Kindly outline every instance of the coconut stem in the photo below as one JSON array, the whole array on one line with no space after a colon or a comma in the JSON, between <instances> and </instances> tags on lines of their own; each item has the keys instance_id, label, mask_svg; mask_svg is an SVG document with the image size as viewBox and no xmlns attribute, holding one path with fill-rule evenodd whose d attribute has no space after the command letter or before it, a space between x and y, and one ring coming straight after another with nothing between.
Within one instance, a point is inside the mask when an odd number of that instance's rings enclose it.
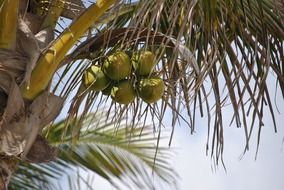
<instances>
[{"instance_id":1,"label":"coconut stem","mask_svg":"<svg viewBox=\"0 0 284 190\"><path fill-rule=\"evenodd\" d=\"M19 0L0 0L0 48L10 49L14 49L15 48L16 36L17 23L19 4Z\"/></svg>"},{"instance_id":2,"label":"coconut stem","mask_svg":"<svg viewBox=\"0 0 284 190\"><path fill-rule=\"evenodd\" d=\"M43 54L39 59L35 68L32 73L29 87L26 85L22 87L22 94L24 98L31 100L33 99L48 86L49 82L52 78L53 75L66 54L73 46L76 42L99 17L104 14L107 9L117 1L115 0L97 0L95 4L91 5L87 10L66 29L64 31Z\"/></svg>"}]
</instances>

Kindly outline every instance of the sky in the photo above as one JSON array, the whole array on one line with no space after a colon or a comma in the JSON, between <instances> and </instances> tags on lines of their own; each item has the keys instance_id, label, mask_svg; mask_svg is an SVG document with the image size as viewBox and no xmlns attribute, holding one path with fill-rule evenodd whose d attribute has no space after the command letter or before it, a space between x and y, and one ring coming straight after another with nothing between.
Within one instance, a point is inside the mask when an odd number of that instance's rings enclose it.
<instances>
[{"instance_id":1,"label":"sky","mask_svg":"<svg viewBox=\"0 0 284 190\"><path fill-rule=\"evenodd\" d=\"M279 131L276 135L270 125L263 128L261 143L256 161L255 159L255 146L251 146L251 150L244 155L242 159L239 158L242 154L244 145L244 139L240 138L243 134L241 129L231 128L226 129L224 158L226 169L226 172L221 165L216 170L212 169L212 162L210 156L206 156L205 152L206 138L206 133L198 131L193 135L190 134L187 126L177 126L173 142L177 156L173 158L174 167L180 176L179 186L179 190L241 190L266 190L270 189L277 190L284 190L284 179L283 181L284 167L283 137L284 131L281 125L284 121L284 117L279 115L277 118L279 125ZM114 190L114 188L109 185L103 180L96 176L96 180L94 189L101 190ZM257 144L252 141L250 145Z\"/></svg>"},{"instance_id":2,"label":"sky","mask_svg":"<svg viewBox=\"0 0 284 190\"><path fill-rule=\"evenodd\" d=\"M244 145L244 141L239 137L243 135L242 131L228 129L227 138L225 146L224 158L227 170L225 171L222 166L215 170L212 169L212 162L209 156L205 155L206 134L198 132L191 136L186 126L177 127L173 143L173 147L177 147L177 156L173 159L174 167L179 174L181 178L179 182L179 190L236 190L245 189L254 190L266 190L270 189L277 190L284 190L284 184L283 176L284 172L284 158L283 145L282 143L284 131L279 124L279 131L276 135L271 128L267 126L263 130L261 143L256 161L255 159L255 146L240 159ZM95 189L114 190L103 181L104 180L97 179L100 183L96 183ZM284 122L279 115L278 120L280 124Z\"/></svg>"},{"instance_id":3,"label":"sky","mask_svg":"<svg viewBox=\"0 0 284 190\"><path fill-rule=\"evenodd\" d=\"M185 127L179 127L175 136L176 146L181 147L178 155L175 159L176 166L175 167L181 177L180 186L180 190L188 190L192 189L197 190L237 190L241 189L260 190L266 190L270 189L277 190L284 190L284 184L283 178L284 170L284 154L282 148L283 130L279 130L279 134L274 134L273 130L269 127L265 127L262 132L262 138L257 160L255 160L255 146L252 146L251 150L240 160L240 155L242 154L244 142L240 137L243 133L240 131L230 128L226 133L224 158L227 171L224 170L221 165L216 171L211 169L212 163L210 157L205 157L205 149L206 135L199 133L189 137L188 133L185 132Z\"/></svg>"},{"instance_id":4,"label":"sky","mask_svg":"<svg viewBox=\"0 0 284 190\"><path fill-rule=\"evenodd\" d=\"M266 190L270 189L277 190L284 190L284 146L283 142L284 132L283 126L284 120L284 102L279 91L275 97L280 113L275 110L276 118L276 122L278 126L278 133L274 132L272 121L269 114L264 114L264 119L265 125L262 130L259 151L256 159L255 159L257 136L257 129L254 134L251 140L250 145L250 150L242 158L245 142L243 128L237 128L234 126L229 126L231 117L232 109L229 107L224 110L224 131L225 143L224 158L226 170L221 165L217 168L212 167L214 166L210 156L206 156L207 124L206 119L198 119L196 123L197 125L195 133L191 136L189 127L184 125L176 126L172 147L177 154L172 159L173 166L180 176L179 185L179 190L243 190ZM96 176L95 189L102 190L116 190L99 177ZM268 84L275 84L273 78L269 77ZM164 124L170 126L170 120ZM272 87L272 95L276 89Z\"/></svg>"}]
</instances>

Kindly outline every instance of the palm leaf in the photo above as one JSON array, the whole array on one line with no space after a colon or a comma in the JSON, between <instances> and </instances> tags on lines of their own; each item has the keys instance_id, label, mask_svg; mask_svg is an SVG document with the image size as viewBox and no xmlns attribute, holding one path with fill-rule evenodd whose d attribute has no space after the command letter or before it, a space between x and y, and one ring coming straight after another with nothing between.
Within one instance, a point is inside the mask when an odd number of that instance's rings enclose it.
<instances>
[{"instance_id":1,"label":"palm leaf","mask_svg":"<svg viewBox=\"0 0 284 190\"><path fill-rule=\"evenodd\" d=\"M56 187L55 179L75 172L74 168L78 167L92 171L104 178L113 184L117 186L115 178L120 179L120 181L130 189L134 187L149 189L153 189L154 187L166 185L175 188L176 174L171 168L168 160L171 154L167 148L157 147L156 142L157 138L153 136L153 134L149 126L143 129L139 126L131 129L125 124L117 127L114 122L108 122L105 111L94 115L90 114L84 122L84 126L81 130L80 137L76 144L70 144L71 134L69 130L63 138L59 138L65 129L65 119L59 122L46 129L44 133L51 144L58 146L59 152L56 160L46 164L37 165L21 163L17 172L13 177L11 181L11 188L26 187L23 189L30 189L44 185L52 188ZM156 150L159 153L156 155Z\"/></svg>"},{"instance_id":2,"label":"palm leaf","mask_svg":"<svg viewBox=\"0 0 284 190\"><path fill-rule=\"evenodd\" d=\"M83 109L87 114L95 104L101 107L109 106L109 111L121 113L114 118L117 122L123 114L132 121L143 120L150 115L153 121L157 122L161 126L166 110L172 110L172 127L174 128L177 122L183 122L190 126L193 133L196 129L196 119L199 115L208 117L208 137L207 150L211 149L211 155L221 159L224 142L223 132L224 128L223 119L224 105L229 105L233 108L232 121L231 125L243 128L246 143L245 150L249 150L249 144L254 128L258 128L259 135L263 124L263 114L265 110L269 112L274 123L274 130L277 131L276 127L274 109L271 99L271 95L267 83L267 79L270 71L275 77L275 82L284 95L283 64L283 49L284 29L283 20L284 10L282 1L264 0L213 1L203 0L194 1L188 0L163 0L156 3L149 0L135 2L123 1L109 12L114 14L118 11L133 5L135 11L124 12L123 17L114 18L110 16L108 21L113 20L107 24L96 25L98 30L94 31L91 38L85 39L69 55L64 63L69 65L62 68L66 74L61 75L60 81L67 81L64 88L54 88L67 97L79 86L82 73L90 64L100 64L107 55L117 50L135 51L139 49L149 49L157 52L160 62L156 68L166 83L166 92L161 102L153 105L147 105L138 100L129 106L121 107L114 103L109 104L109 100L98 93L87 92L74 98L69 111L69 119L78 116L78 110ZM120 31L125 31L120 35L115 35ZM83 59L81 63L77 63L77 59ZM247 121L250 116L251 122ZM186 114L181 110L186 110Z\"/></svg>"}]
</instances>

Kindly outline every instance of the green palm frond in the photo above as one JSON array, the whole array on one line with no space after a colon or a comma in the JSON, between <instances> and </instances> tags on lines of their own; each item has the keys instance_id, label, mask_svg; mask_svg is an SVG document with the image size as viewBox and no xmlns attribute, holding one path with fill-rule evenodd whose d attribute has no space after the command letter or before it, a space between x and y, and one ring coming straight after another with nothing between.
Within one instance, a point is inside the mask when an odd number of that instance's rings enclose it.
<instances>
[{"instance_id":1,"label":"green palm frond","mask_svg":"<svg viewBox=\"0 0 284 190\"><path fill-rule=\"evenodd\" d=\"M85 174L78 168L71 167L63 162L57 163L53 164L53 163L37 165L20 163L19 167L17 168L17 172L15 176L14 175L11 182L9 185L9 189L14 190L19 190L17 189L26 190L42 189L55 190L61 190L65 189L72 190L83 189L88 189L92 190L95 189L94 181L94 177L91 173ZM56 162L60 162L59 160Z\"/></svg>"},{"instance_id":2,"label":"green palm frond","mask_svg":"<svg viewBox=\"0 0 284 190\"><path fill-rule=\"evenodd\" d=\"M15 189L21 187L27 187L23 189L32 189L41 185L46 185L50 188L57 187L54 180L62 176L70 175L75 172L74 168L78 167L92 171L104 178L113 184L117 185L114 179L120 179L121 182L130 189L136 187L136 188L153 189L159 186L163 187L163 185L170 186L174 189L176 184L177 175L173 170L170 165L169 159L172 155L168 148L162 147L157 147L157 137L154 137L152 130L148 126L144 126L144 130L139 126L135 128L129 128L126 124L117 126L112 122L108 120L105 112L100 112L95 115L89 115L85 121L80 133L80 137L76 144L70 144L71 132L67 131L65 136L61 139L61 135L64 133L66 120L63 120L46 129L44 133L51 144L58 147L58 155L56 160L46 164L37 165L21 163L17 172L13 177L10 185Z\"/></svg>"},{"instance_id":3,"label":"green palm frond","mask_svg":"<svg viewBox=\"0 0 284 190\"><path fill-rule=\"evenodd\" d=\"M142 1L122 1L115 7L109 11L108 24L98 24L91 38L82 40L66 58L63 69L65 73L61 77L60 81L68 79L64 89L59 90L62 95L68 97L80 84L81 75L90 64L100 64L106 56L115 51L120 50L135 51L141 49L149 49L157 53L160 61L156 68L166 83L166 92L161 102L153 105L147 105L138 100L127 106L119 106L114 103L109 104L108 99L98 93L88 92L76 96L71 104L69 113L71 118L77 115L78 109L84 109L86 113L90 111L92 106L109 107L109 112L114 111L121 114L116 116L117 122L122 115L132 121L143 120L148 116L162 125L166 110L172 111L172 128L178 122L183 122L190 126L192 134L196 129L196 118L207 116L208 120L208 140L207 149L211 151L211 155L221 158L223 150L223 134L224 126L223 121L224 105L230 105L233 109L231 125L243 128L246 141L245 151L249 149L249 143L253 132L256 127L259 135L264 122L262 113L266 110L270 112L276 132L275 114L270 91L267 82L267 76L273 76L275 83L284 95L283 60L284 54L283 50L284 30L283 18L284 14L284 5L278 0L241 0L233 1L217 0L213 1L203 0L164 0L157 2L149 0ZM127 10L128 6L134 11L126 11L118 17L113 17L120 10ZM117 35L119 31L123 31L122 35ZM77 59L83 59L79 64ZM247 117L252 117L251 123Z\"/></svg>"},{"instance_id":4,"label":"green palm frond","mask_svg":"<svg viewBox=\"0 0 284 190\"><path fill-rule=\"evenodd\" d=\"M70 174L74 173L74 172L73 168L72 168L63 162L62 162L58 161L54 161L47 164L37 164L39 165L20 162L18 165L15 175L13 175L11 181L9 185L9 189L17 190L18 189L28 190L35 189L56 189L57 185L57 180L61 178L61 177L65 175L68 176L68 172L70 172Z\"/></svg>"}]
</instances>

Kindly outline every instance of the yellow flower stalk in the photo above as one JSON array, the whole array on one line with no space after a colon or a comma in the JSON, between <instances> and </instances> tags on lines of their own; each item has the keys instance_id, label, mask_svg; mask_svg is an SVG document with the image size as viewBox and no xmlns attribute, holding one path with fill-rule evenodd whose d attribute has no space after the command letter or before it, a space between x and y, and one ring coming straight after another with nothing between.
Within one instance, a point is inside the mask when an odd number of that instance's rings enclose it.
<instances>
[{"instance_id":1,"label":"yellow flower stalk","mask_svg":"<svg viewBox=\"0 0 284 190\"><path fill-rule=\"evenodd\" d=\"M0 48L10 49L14 49L15 47L16 38L17 20L18 16L19 0L0 0Z\"/></svg>"},{"instance_id":2,"label":"yellow flower stalk","mask_svg":"<svg viewBox=\"0 0 284 190\"><path fill-rule=\"evenodd\" d=\"M60 63L68 51L76 42L87 30L90 26L94 24L99 18L99 17L105 13L107 9L117 1L115 0L97 0L95 4L92 5L77 19L56 39L48 50L46 50L44 54L40 57L36 66L32 73L29 87L25 84L22 88L22 94L24 98L31 100L33 99L41 92L46 88L53 75L57 69Z\"/></svg>"}]
</instances>

